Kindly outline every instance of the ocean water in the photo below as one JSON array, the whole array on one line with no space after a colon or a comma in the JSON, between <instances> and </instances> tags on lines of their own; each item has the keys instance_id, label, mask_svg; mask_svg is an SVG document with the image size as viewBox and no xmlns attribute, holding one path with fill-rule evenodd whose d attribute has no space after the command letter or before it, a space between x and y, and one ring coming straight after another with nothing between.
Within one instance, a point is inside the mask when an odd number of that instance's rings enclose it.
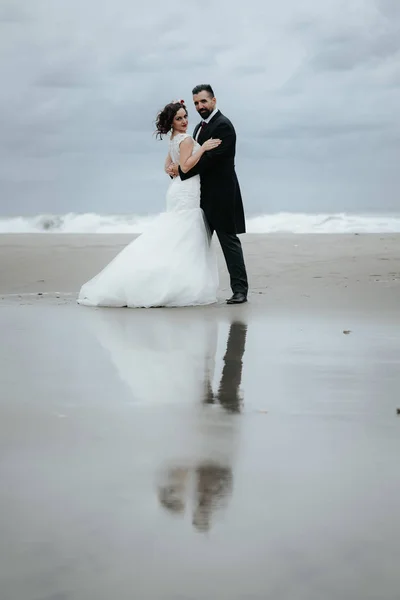
<instances>
[{"instance_id":1,"label":"ocean water","mask_svg":"<svg viewBox=\"0 0 400 600\"><path fill-rule=\"evenodd\" d=\"M400 214L350 214L346 213L316 214L282 212L271 214L247 217L247 232L252 233L321 233L325 234L334 233L400 233ZM121 215L86 213L82 214L71 213L62 215L45 214L29 217L16 216L0 218L0 233L143 233L152 223L157 215L144 216L131 214Z\"/></svg>"}]
</instances>

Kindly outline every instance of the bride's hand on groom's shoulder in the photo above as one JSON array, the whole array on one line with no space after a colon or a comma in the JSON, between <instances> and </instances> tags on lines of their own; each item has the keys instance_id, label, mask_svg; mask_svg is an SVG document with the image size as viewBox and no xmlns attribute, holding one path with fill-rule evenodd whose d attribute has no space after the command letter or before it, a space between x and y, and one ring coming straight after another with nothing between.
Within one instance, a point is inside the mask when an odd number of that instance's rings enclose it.
<instances>
[{"instance_id":1,"label":"bride's hand on groom's shoulder","mask_svg":"<svg viewBox=\"0 0 400 600\"><path fill-rule=\"evenodd\" d=\"M209 140L205 141L202 145L202 149L205 153L205 151L209 151L216 148L221 144L222 140L217 138L217 139L210 138Z\"/></svg>"}]
</instances>

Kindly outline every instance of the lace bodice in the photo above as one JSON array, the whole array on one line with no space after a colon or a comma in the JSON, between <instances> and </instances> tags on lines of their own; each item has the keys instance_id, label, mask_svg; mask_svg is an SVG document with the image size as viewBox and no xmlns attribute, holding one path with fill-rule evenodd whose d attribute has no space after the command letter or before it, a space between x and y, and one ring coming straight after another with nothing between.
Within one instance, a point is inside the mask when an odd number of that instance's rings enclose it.
<instances>
[{"instance_id":1,"label":"lace bodice","mask_svg":"<svg viewBox=\"0 0 400 600\"><path fill-rule=\"evenodd\" d=\"M180 144L184 139L193 137L185 133L181 133L176 135L170 140L169 145L169 152L172 159L174 163L178 164L180 159ZM192 153L193 154L200 148L199 144L194 140L194 145Z\"/></svg>"},{"instance_id":2,"label":"lace bodice","mask_svg":"<svg viewBox=\"0 0 400 600\"><path fill-rule=\"evenodd\" d=\"M167 211L176 211L200 209L200 175L195 175L182 181L179 176L175 177L171 182L166 197ZM180 143L191 135L182 133L174 136L169 143L169 153L173 162L179 165L180 157ZM200 146L195 141L192 154L196 152Z\"/></svg>"}]
</instances>

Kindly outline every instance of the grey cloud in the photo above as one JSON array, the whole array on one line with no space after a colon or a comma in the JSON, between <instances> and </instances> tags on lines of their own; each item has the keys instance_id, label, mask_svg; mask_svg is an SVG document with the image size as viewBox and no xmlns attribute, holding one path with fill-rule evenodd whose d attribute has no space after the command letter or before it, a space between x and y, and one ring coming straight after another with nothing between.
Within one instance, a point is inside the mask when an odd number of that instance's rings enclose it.
<instances>
[{"instance_id":1,"label":"grey cloud","mask_svg":"<svg viewBox=\"0 0 400 600\"><path fill-rule=\"evenodd\" d=\"M311 64L314 68L324 70L351 70L361 65L370 64L371 66L376 63L400 52L400 29L397 29L389 34L387 33L373 36L367 35L356 37L352 35L338 37L324 40L323 48L317 53L311 61Z\"/></svg>"},{"instance_id":2,"label":"grey cloud","mask_svg":"<svg viewBox=\"0 0 400 600\"><path fill-rule=\"evenodd\" d=\"M321 13L317 16L304 15L300 18L293 18L289 25L289 31L301 39L307 49L307 65L317 71L344 71L353 70L359 67L379 68L383 62L389 59L397 60L400 52L400 11L396 0L365 0L359 6L359 12L354 11L354 6L349 5L349 12L344 11L341 19L339 11L327 10L326 19Z\"/></svg>"},{"instance_id":3,"label":"grey cloud","mask_svg":"<svg viewBox=\"0 0 400 600\"><path fill-rule=\"evenodd\" d=\"M247 77L245 76L259 75L266 74L265 65L249 64L251 65L242 65L234 67L233 68L234 73L237 75Z\"/></svg>"},{"instance_id":4,"label":"grey cloud","mask_svg":"<svg viewBox=\"0 0 400 600\"><path fill-rule=\"evenodd\" d=\"M0 5L0 24L7 24L24 23L30 21L29 13L26 6L24 7L22 3L17 0L14 2L8 2L5 0Z\"/></svg>"},{"instance_id":5,"label":"grey cloud","mask_svg":"<svg viewBox=\"0 0 400 600\"><path fill-rule=\"evenodd\" d=\"M110 69L116 73L149 73L154 74L162 72L181 71L185 71L192 69L204 68L209 69L216 65L216 59L219 53L229 50L232 46L225 43L216 43L201 45L191 42L186 39L174 39L169 37L165 40L161 37L159 45L155 47L144 48L139 51L135 49L128 50L117 59Z\"/></svg>"},{"instance_id":6,"label":"grey cloud","mask_svg":"<svg viewBox=\"0 0 400 600\"><path fill-rule=\"evenodd\" d=\"M295 139L301 138L306 139L314 139L338 137L347 137L356 135L359 140L362 135L368 135L372 132L380 132L382 135L386 130L390 131L390 127L384 124L367 122L359 123L332 123L322 122L324 123L293 124L286 127L266 129L264 132L260 132L260 137Z\"/></svg>"},{"instance_id":7,"label":"grey cloud","mask_svg":"<svg viewBox=\"0 0 400 600\"><path fill-rule=\"evenodd\" d=\"M368 206L389 206L400 183L397 160L400 149L400 91L399 46L400 14L398 0L360 0L358 15L351 3L338 5L337 0L284 0L271 6L257 0L242 7L226 0L211 4L191 2L170 6L161 0L142 4L140 15L131 1L32 0L1 2L0 81L3 90L0 99L0 212L58 212L94 210L98 212L153 212L163 207L166 182L162 169L168 143L156 143L153 134L156 111L173 98L185 98L189 106L190 131L199 118L190 102L190 91L196 83L209 82L214 85L220 109L232 119L238 134L237 164L248 213L268 208L312 210L316 207L337 210L341 207L356 210ZM373 182L388 181L388 198ZM227 10L232 21L226 26Z\"/></svg>"},{"instance_id":8,"label":"grey cloud","mask_svg":"<svg viewBox=\"0 0 400 600\"><path fill-rule=\"evenodd\" d=\"M125 56L116 63L115 68L116 72L141 73L151 73L155 74L166 69L173 71L187 70L189 68L205 67L210 65L214 60L213 54L209 54L205 51L199 56L190 57L185 55L185 46L172 49L166 49L161 52L142 55L138 56L137 54L129 55Z\"/></svg>"},{"instance_id":9,"label":"grey cloud","mask_svg":"<svg viewBox=\"0 0 400 600\"><path fill-rule=\"evenodd\" d=\"M398 0L376 0L376 6L381 12L384 16L391 20L400 18L400 5Z\"/></svg>"},{"instance_id":10,"label":"grey cloud","mask_svg":"<svg viewBox=\"0 0 400 600\"><path fill-rule=\"evenodd\" d=\"M44 71L36 80L36 85L47 87L59 87L63 88L74 87L84 87L93 86L96 82L96 73L93 65L87 64L81 58L69 59L60 61L44 70Z\"/></svg>"}]
</instances>

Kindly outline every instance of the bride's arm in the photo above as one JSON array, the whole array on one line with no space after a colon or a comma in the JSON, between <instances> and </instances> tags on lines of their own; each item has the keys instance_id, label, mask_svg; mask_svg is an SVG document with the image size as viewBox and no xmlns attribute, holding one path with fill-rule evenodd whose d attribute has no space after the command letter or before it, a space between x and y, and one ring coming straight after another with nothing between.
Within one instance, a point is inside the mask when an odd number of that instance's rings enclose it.
<instances>
[{"instance_id":1,"label":"bride's arm","mask_svg":"<svg viewBox=\"0 0 400 600\"><path fill-rule=\"evenodd\" d=\"M217 135L221 143L218 147L214 148L212 152L205 152L196 163L195 168L192 168L189 173L184 172L182 168L178 168L178 173L183 181L195 175L199 174L201 175L210 168L215 168L220 161L231 155L235 144L236 136L233 127L227 123L221 123L215 130L215 135Z\"/></svg>"},{"instance_id":2,"label":"bride's arm","mask_svg":"<svg viewBox=\"0 0 400 600\"><path fill-rule=\"evenodd\" d=\"M169 153L168 153L166 158L165 161L164 167L164 171L168 174L168 170L169 166L173 163L172 159Z\"/></svg>"},{"instance_id":3,"label":"bride's arm","mask_svg":"<svg viewBox=\"0 0 400 600\"><path fill-rule=\"evenodd\" d=\"M182 172L186 173L194 167L199 161L205 152L215 148L221 143L219 139L211 139L206 141L199 149L199 150L192 154L194 144L194 140L190 137L186 137L181 143L180 146L180 161L179 165Z\"/></svg>"}]
</instances>

